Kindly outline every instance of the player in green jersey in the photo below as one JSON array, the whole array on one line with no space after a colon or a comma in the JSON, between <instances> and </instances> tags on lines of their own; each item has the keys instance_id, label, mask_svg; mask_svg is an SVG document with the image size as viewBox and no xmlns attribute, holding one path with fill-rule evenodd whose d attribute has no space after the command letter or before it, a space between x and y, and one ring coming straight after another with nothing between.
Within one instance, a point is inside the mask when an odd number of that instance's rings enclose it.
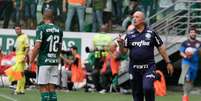
<instances>
[{"instance_id":1,"label":"player in green jersey","mask_svg":"<svg viewBox=\"0 0 201 101\"><path fill-rule=\"evenodd\" d=\"M34 62L35 57L38 55L37 62L39 68L38 69L37 84L38 82L40 92L41 94L41 101L57 101L57 96L55 90L55 85L58 85L59 77L58 65L62 43L63 32L59 27L54 24L53 23L53 14L52 10L49 10L49 9L44 12L43 19L44 24L41 25L37 27L36 34L36 40L35 44L31 58L30 64Z\"/></svg>"}]
</instances>

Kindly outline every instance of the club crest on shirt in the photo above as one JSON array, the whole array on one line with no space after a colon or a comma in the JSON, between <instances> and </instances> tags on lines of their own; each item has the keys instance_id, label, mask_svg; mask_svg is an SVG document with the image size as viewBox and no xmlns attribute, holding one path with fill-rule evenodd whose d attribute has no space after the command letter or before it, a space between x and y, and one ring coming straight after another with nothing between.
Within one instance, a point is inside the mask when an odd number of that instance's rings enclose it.
<instances>
[{"instance_id":1,"label":"club crest on shirt","mask_svg":"<svg viewBox=\"0 0 201 101\"><path fill-rule=\"evenodd\" d=\"M151 36L151 34L149 33L147 33L145 34L146 40L150 40Z\"/></svg>"},{"instance_id":2,"label":"club crest on shirt","mask_svg":"<svg viewBox=\"0 0 201 101\"><path fill-rule=\"evenodd\" d=\"M195 46L197 48L201 47L200 46L200 43L196 43Z\"/></svg>"},{"instance_id":3,"label":"club crest on shirt","mask_svg":"<svg viewBox=\"0 0 201 101\"><path fill-rule=\"evenodd\" d=\"M187 46L190 46L192 44L188 43L187 42Z\"/></svg>"},{"instance_id":4,"label":"club crest on shirt","mask_svg":"<svg viewBox=\"0 0 201 101\"><path fill-rule=\"evenodd\" d=\"M137 36L133 34L131 37L133 37L133 38Z\"/></svg>"}]
</instances>

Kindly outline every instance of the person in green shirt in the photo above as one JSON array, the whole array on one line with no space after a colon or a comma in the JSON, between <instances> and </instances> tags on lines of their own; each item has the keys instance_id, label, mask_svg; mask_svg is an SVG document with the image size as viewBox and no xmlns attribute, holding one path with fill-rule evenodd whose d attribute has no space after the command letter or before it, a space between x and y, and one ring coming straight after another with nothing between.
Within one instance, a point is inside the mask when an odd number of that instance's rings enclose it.
<instances>
[{"instance_id":1,"label":"person in green shirt","mask_svg":"<svg viewBox=\"0 0 201 101\"><path fill-rule=\"evenodd\" d=\"M37 27L36 34L36 40L32 55L31 57L30 64L34 62L34 60L38 54L37 63L38 67L38 74L37 81L41 95L41 101L57 101L57 96L55 90L55 85L58 85L59 77L59 72L58 67L60 55L61 46L62 46L63 31L57 26L53 23L53 12L51 9L48 9L44 10L43 18L44 24L41 25Z\"/></svg>"}]
</instances>

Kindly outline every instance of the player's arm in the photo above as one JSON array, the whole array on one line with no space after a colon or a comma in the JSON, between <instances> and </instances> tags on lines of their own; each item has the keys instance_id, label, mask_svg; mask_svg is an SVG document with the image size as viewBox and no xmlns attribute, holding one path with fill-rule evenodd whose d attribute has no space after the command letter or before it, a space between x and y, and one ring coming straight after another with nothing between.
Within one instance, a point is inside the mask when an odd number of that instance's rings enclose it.
<instances>
[{"instance_id":1,"label":"player's arm","mask_svg":"<svg viewBox=\"0 0 201 101\"><path fill-rule=\"evenodd\" d=\"M43 32L42 28L38 27L36 30L36 39L34 47L32 51L32 54L30 58L32 58L30 60L30 64L34 62L35 59L39 52L41 45L43 37Z\"/></svg>"},{"instance_id":2,"label":"player's arm","mask_svg":"<svg viewBox=\"0 0 201 101\"><path fill-rule=\"evenodd\" d=\"M24 48L25 52L25 60L28 64L29 62L29 58L30 60L29 53L29 40L27 35L25 38L25 47L24 45L25 49Z\"/></svg>"},{"instance_id":3,"label":"player's arm","mask_svg":"<svg viewBox=\"0 0 201 101\"><path fill-rule=\"evenodd\" d=\"M72 60L68 59L69 58L65 58L63 54L61 54L60 57L62 60L68 64L72 64Z\"/></svg>"},{"instance_id":4,"label":"player's arm","mask_svg":"<svg viewBox=\"0 0 201 101\"><path fill-rule=\"evenodd\" d=\"M185 42L184 41L181 45L180 49L179 47L180 56L183 58L188 58L188 57L185 53L185 48L186 50L185 46Z\"/></svg>"},{"instance_id":5,"label":"player's arm","mask_svg":"<svg viewBox=\"0 0 201 101\"><path fill-rule=\"evenodd\" d=\"M30 58L30 63L31 65L34 61L36 57L37 56L41 46L41 42L37 41L36 41L35 45L32 51L31 60Z\"/></svg>"},{"instance_id":6,"label":"player's arm","mask_svg":"<svg viewBox=\"0 0 201 101\"><path fill-rule=\"evenodd\" d=\"M187 58L187 56L184 52L180 52L181 57L183 58Z\"/></svg>"},{"instance_id":7,"label":"player's arm","mask_svg":"<svg viewBox=\"0 0 201 101\"><path fill-rule=\"evenodd\" d=\"M187 58L187 56L184 52L180 51L180 56L183 58Z\"/></svg>"}]
</instances>

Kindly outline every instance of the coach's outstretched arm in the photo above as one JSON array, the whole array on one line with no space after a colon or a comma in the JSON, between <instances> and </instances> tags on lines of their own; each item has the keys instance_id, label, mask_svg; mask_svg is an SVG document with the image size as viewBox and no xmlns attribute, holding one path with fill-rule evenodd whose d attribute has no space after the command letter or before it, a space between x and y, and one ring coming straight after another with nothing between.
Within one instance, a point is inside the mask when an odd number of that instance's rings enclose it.
<instances>
[{"instance_id":1,"label":"coach's outstretched arm","mask_svg":"<svg viewBox=\"0 0 201 101\"><path fill-rule=\"evenodd\" d=\"M167 68L168 74L172 75L174 71L173 65L172 65L170 60L166 51L166 49L164 45L160 45L162 46L158 47L158 50L161 55L162 56L164 60L167 65Z\"/></svg>"},{"instance_id":2,"label":"coach's outstretched arm","mask_svg":"<svg viewBox=\"0 0 201 101\"><path fill-rule=\"evenodd\" d=\"M32 51L30 62L31 65L34 61L36 57L37 56L41 46L41 42L37 41L36 41L35 45Z\"/></svg>"}]
</instances>

